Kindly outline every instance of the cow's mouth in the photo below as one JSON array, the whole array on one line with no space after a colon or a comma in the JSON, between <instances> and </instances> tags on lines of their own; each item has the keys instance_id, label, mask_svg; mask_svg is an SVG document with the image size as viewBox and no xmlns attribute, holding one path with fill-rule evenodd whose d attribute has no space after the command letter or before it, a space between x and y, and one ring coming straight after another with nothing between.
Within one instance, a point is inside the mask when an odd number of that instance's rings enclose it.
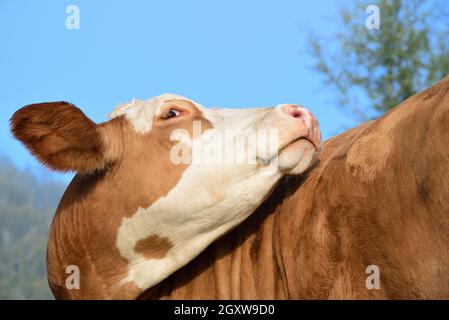
<instances>
[{"instance_id":1,"label":"cow's mouth","mask_svg":"<svg viewBox=\"0 0 449 320\"><path fill-rule=\"evenodd\" d=\"M279 170L284 173L289 174L299 174L305 171L310 165L314 160L318 151L319 151L310 139L306 137L301 137L294 140L284 147L279 153L277 162Z\"/></svg>"},{"instance_id":2,"label":"cow's mouth","mask_svg":"<svg viewBox=\"0 0 449 320\"><path fill-rule=\"evenodd\" d=\"M277 163L280 158L284 155L287 155L289 153L293 153L297 152L301 148L304 150L309 149L313 148L314 152L318 152L318 150L314 144L309 138L304 136L300 136L287 143L279 148L277 152L268 158L258 158L258 162L264 165L269 165L273 163ZM310 145L309 148L303 144Z\"/></svg>"},{"instance_id":3,"label":"cow's mouth","mask_svg":"<svg viewBox=\"0 0 449 320\"><path fill-rule=\"evenodd\" d=\"M279 154L281 154L285 149L293 147L296 145L302 144L305 141L309 142L314 148L317 151L319 151L312 140L306 136L300 136L285 145L286 146L281 147L278 153Z\"/></svg>"}]
</instances>

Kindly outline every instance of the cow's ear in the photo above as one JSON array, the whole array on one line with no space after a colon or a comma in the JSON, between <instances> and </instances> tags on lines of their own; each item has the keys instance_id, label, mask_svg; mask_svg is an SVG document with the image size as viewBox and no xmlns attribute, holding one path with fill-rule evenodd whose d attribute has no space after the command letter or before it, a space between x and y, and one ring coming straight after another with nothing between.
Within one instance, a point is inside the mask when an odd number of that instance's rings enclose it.
<instances>
[{"instance_id":1,"label":"cow's ear","mask_svg":"<svg viewBox=\"0 0 449 320\"><path fill-rule=\"evenodd\" d=\"M105 168L109 161L105 156L106 152L97 124L92 121L77 107L67 102L49 102L29 105L15 112L10 121L12 132L17 139L24 143L29 150L44 164L54 170L67 171L77 171L81 173L89 173Z\"/></svg>"}]
</instances>

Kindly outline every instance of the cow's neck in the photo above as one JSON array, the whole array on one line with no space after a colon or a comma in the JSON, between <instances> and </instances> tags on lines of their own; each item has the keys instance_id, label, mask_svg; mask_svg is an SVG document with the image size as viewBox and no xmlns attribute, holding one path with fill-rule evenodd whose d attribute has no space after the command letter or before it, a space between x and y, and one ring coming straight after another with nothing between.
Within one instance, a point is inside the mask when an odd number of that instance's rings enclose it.
<instances>
[{"instance_id":1,"label":"cow's neck","mask_svg":"<svg viewBox=\"0 0 449 320\"><path fill-rule=\"evenodd\" d=\"M206 299L211 297L223 299L252 298L294 298L299 291L293 278L296 266L295 253L289 243L298 241L300 234L296 229L301 218L300 204L306 193L301 191L301 187L308 178L306 174L301 176L289 176L283 178L265 202L245 221L238 227L210 246L195 259L186 266L156 286L143 293L139 298L161 298L165 297L186 299L193 296ZM291 283L290 288L280 287L273 291L273 285L283 282L275 281L280 277ZM262 277L253 278L256 274Z\"/></svg>"},{"instance_id":2,"label":"cow's neck","mask_svg":"<svg viewBox=\"0 0 449 320\"><path fill-rule=\"evenodd\" d=\"M264 200L280 177L279 173L252 175L234 184L232 190L204 191L204 182L208 177L208 172L201 168L204 173L204 179L197 179L198 174L192 173L194 169L189 168L174 189L147 208L139 208L135 214L123 220L118 230L116 244L121 256L127 260L129 268L128 272L121 281L122 285L133 283L142 290L152 287L192 260L213 242L246 219ZM178 206L176 200L181 199L190 193L187 206ZM190 178L191 173L196 179Z\"/></svg>"}]
</instances>

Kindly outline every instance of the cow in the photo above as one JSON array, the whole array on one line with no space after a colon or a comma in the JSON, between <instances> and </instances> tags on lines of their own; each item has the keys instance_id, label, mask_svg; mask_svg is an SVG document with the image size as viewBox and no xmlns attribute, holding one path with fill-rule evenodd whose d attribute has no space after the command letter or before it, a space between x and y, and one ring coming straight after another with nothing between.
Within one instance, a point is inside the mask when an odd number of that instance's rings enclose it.
<instances>
[{"instance_id":1,"label":"cow","mask_svg":"<svg viewBox=\"0 0 449 320\"><path fill-rule=\"evenodd\" d=\"M49 286L57 299L134 299L166 278L192 260L213 242L237 226L259 207L283 176L299 174L308 169L316 160L321 147L321 134L317 120L308 109L295 104L280 104L273 108L233 109L207 109L191 99L171 94L165 94L146 100L135 99L118 107L111 114L111 120L96 124L74 105L67 102L53 102L28 105L17 111L11 119L12 132L42 163L55 170L78 172L62 197L52 224L47 248L47 265ZM79 280L67 281L72 270Z\"/></svg>"},{"instance_id":2,"label":"cow","mask_svg":"<svg viewBox=\"0 0 449 320\"><path fill-rule=\"evenodd\" d=\"M112 278L110 269L98 269L94 272L100 279L92 279L91 292L73 293L54 287L63 281L55 270L62 267L60 259L65 255L88 261L81 270L95 267L94 262L110 259L110 252L117 249L105 246L100 250L102 255L85 258L76 240L80 235L84 239L83 244L94 242L93 231L79 235L79 228L105 228L104 219L98 224L80 219L61 221L61 210L82 201L98 188L90 186L92 178L99 183L98 173L71 191L72 196L62 200L50 237L48 259L50 284L57 297L68 298L110 297L146 299L449 299L449 293L449 150L446 145L449 140L449 76L434 85L411 97L379 118L362 124L325 142L320 153L319 143L309 136L303 143L315 153L301 166L301 170L285 171L255 210L239 223L219 237L188 263L149 288L128 295L104 296L98 293L98 284ZM108 260L116 268L123 268L117 261ZM219 188L226 188L227 184L216 180ZM67 231L55 236L55 229Z\"/></svg>"}]
</instances>

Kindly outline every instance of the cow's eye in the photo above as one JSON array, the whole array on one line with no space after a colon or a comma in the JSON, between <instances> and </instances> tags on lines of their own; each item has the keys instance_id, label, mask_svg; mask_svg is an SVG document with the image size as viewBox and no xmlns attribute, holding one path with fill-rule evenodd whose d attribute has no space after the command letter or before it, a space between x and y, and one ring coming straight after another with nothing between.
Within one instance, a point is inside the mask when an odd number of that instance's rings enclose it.
<instances>
[{"instance_id":1,"label":"cow's eye","mask_svg":"<svg viewBox=\"0 0 449 320\"><path fill-rule=\"evenodd\" d=\"M178 117L180 115L180 111L179 111L175 109L169 109L168 111L163 114L162 113L161 119L166 120L171 118Z\"/></svg>"}]
</instances>

